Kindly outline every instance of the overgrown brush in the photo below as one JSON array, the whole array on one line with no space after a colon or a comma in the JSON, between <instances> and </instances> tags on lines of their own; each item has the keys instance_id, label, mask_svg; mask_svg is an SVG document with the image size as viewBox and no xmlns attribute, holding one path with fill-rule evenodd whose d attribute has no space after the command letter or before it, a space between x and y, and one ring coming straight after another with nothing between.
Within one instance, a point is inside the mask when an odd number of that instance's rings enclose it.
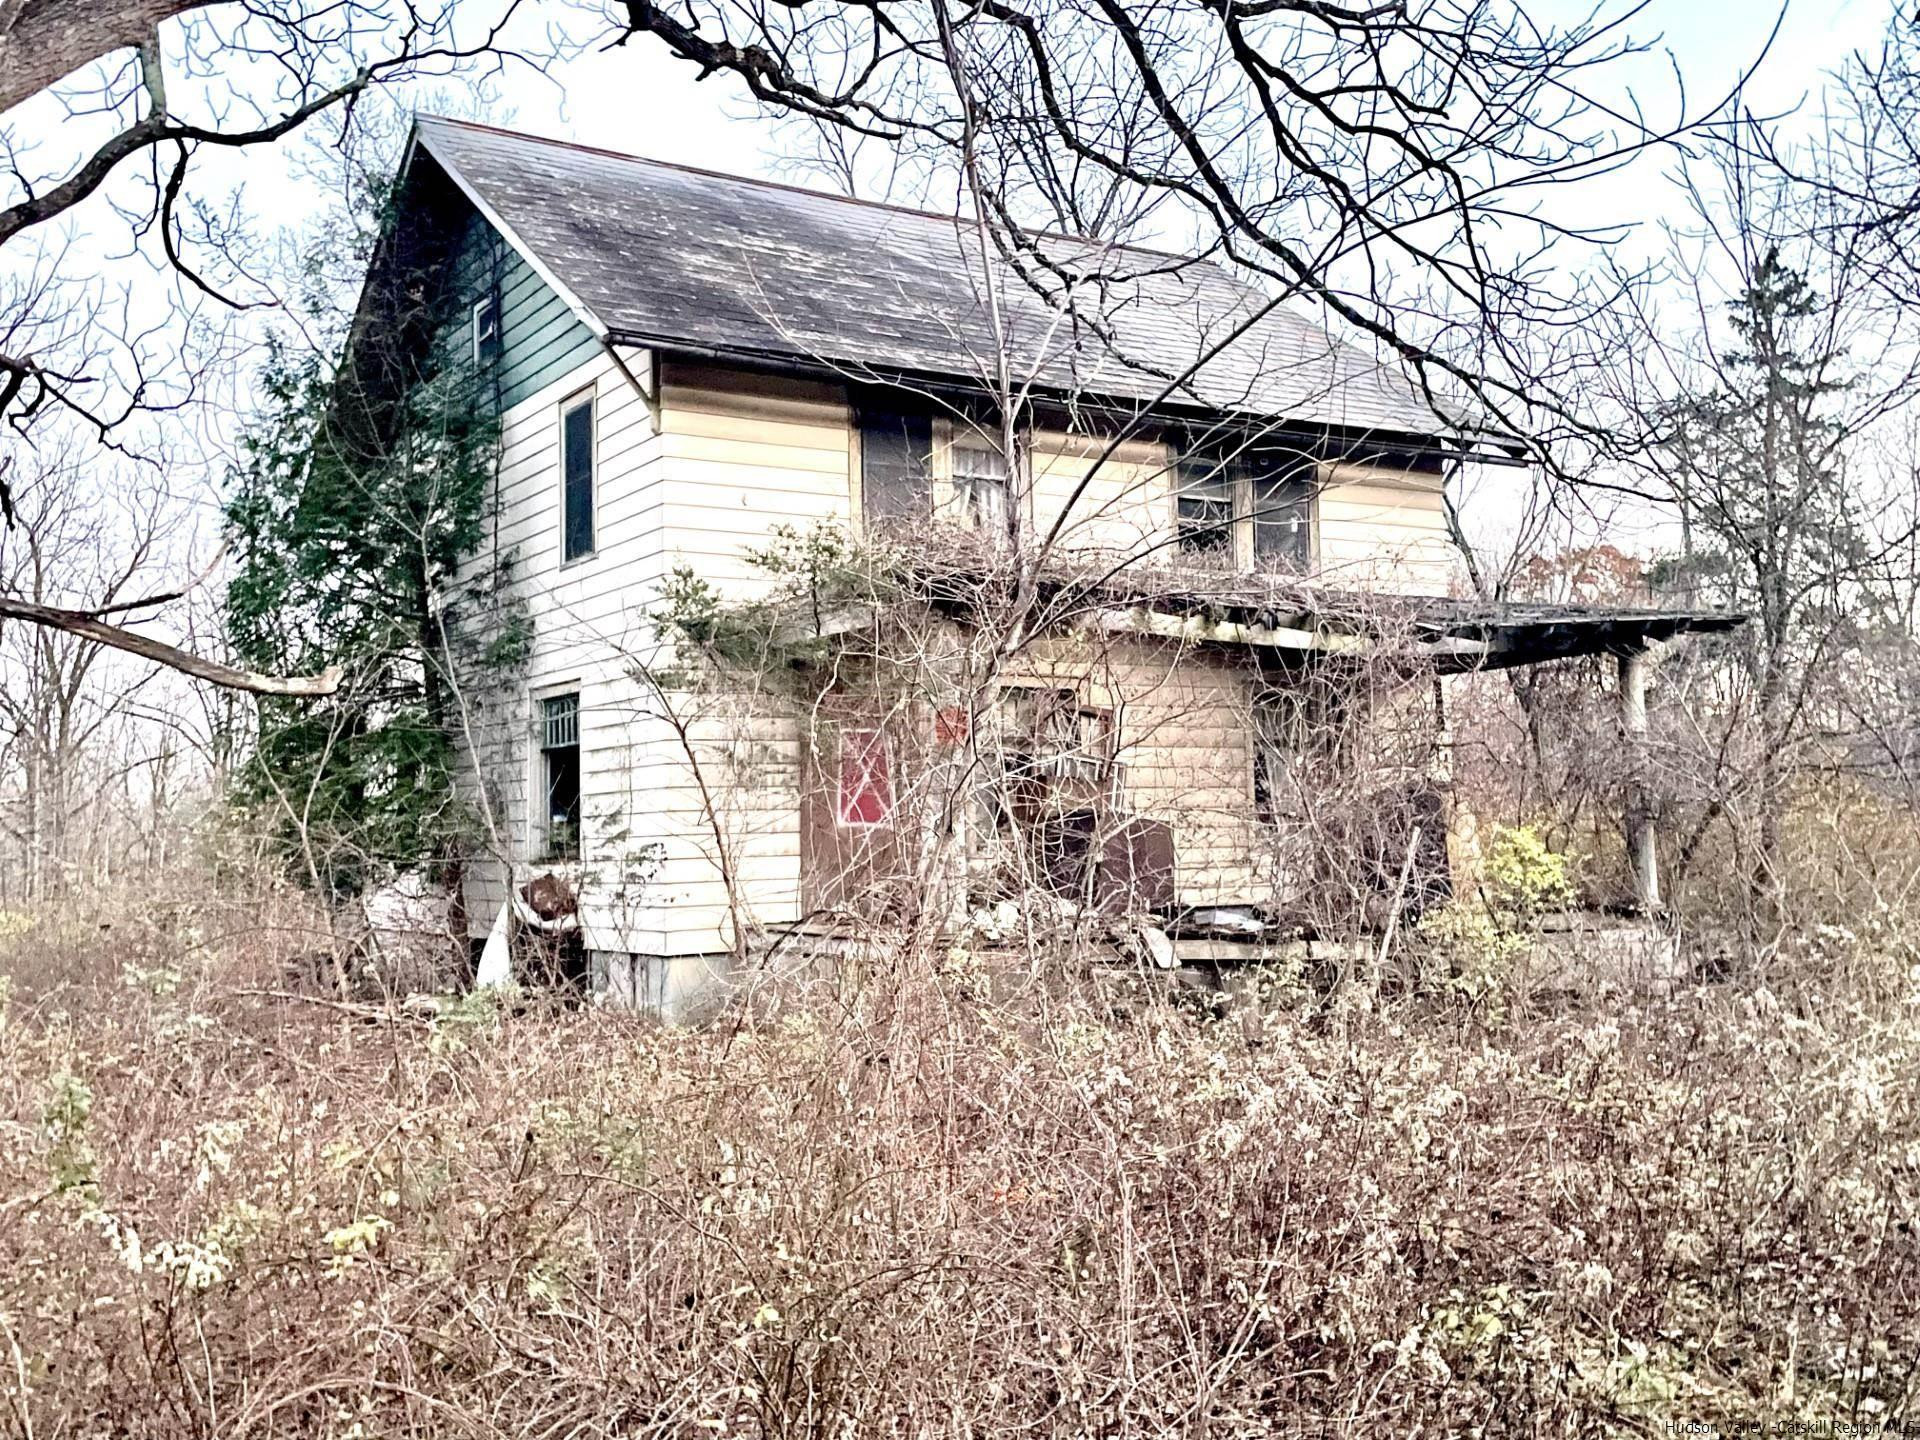
<instances>
[{"instance_id":1,"label":"overgrown brush","mask_svg":"<svg viewBox=\"0 0 1920 1440\"><path fill-rule=\"evenodd\" d=\"M430 1021L248 993L221 978L232 959L204 948L175 958L173 986L129 973L55 991L0 1021L0 1408L18 1434L819 1436L1665 1433L1670 1422L1793 1418L1889 1423L1911 1415L1920 1335L1916 977L1905 958L1873 958L1897 1006L1709 989L1623 1011L1481 1032L1461 1008L1390 1008L1330 1039L1281 1011L1235 1025L1091 982L995 986L981 956L897 961L860 989L760 1028L667 1029L607 1012L520 1012L469 999Z\"/></svg>"}]
</instances>

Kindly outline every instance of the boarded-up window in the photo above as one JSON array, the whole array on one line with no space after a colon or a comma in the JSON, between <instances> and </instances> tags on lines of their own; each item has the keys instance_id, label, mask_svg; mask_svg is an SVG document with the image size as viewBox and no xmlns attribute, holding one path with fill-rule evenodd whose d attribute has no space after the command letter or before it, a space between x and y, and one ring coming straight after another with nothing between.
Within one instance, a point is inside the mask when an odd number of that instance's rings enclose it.
<instances>
[{"instance_id":1,"label":"boarded-up window","mask_svg":"<svg viewBox=\"0 0 1920 1440\"><path fill-rule=\"evenodd\" d=\"M883 732L876 730L854 730L843 733L840 742L836 819L841 826L874 826L886 823L892 815L893 797L888 750Z\"/></svg>"},{"instance_id":2,"label":"boarded-up window","mask_svg":"<svg viewBox=\"0 0 1920 1440\"><path fill-rule=\"evenodd\" d=\"M563 411L562 430L563 514L563 561L570 561L592 553L595 541L594 488L594 403L591 394L569 403Z\"/></svg>"},{"instance_id":3,"label":"boarded-up window","mask_svg":"<svg viewBox=\"0 0 1920 1440\"><path fill-rule=\"evenodd\" d=\"M932 519L932 420L928 414L864 408L860 420L861 452L861 499L864 522L877 532L898 531L926 525Z\"/></svg>"},{"instance_id":4,"label":"boarded-up window","mask_svg":"<svg viewBox=\"0 0 1920 1440\"><path fill-rule=\"evenodd\" d=\"M541 703L541 763L545 801L542 858L550 860L576 858L579 854L581 799L581 775L579 733L579 694L573 693L545 698Z\"/></svg>"}]
</instances>

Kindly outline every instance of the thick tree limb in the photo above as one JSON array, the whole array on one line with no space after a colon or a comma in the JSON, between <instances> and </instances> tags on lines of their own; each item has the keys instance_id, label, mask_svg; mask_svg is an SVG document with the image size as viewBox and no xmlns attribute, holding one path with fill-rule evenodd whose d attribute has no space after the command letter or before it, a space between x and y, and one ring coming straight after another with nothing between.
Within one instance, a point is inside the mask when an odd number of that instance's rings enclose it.
<instances>
[{"instance_id":1,"label":"thick tree limb","mask_svg":"<svg viewBox=\"0 0 1920 1440\"><path fill-rule=\"evenodd\" d=\"M191 677L227 689L261 695L316 698L334 694L340 686L343 671L336 665L314 676L274 676L243 670L202 658L166 643L104 622L90 612L47 606L0 596L0 619L15 619L60 630L159 663Z\"/></svg>"},{"instance_id":2,"label":"thick tree limb","mask_svg":"<svg viewBox=\"0 0 1920 1440\"><path fill-rule=\"evenodd\" d=\"M114 4L93 0L0 0L0 111L8 110L86 65L117 50L141 44L161 22L191 10L207 8L207 0L114 0Z\"/></svg>"}]
</instances>

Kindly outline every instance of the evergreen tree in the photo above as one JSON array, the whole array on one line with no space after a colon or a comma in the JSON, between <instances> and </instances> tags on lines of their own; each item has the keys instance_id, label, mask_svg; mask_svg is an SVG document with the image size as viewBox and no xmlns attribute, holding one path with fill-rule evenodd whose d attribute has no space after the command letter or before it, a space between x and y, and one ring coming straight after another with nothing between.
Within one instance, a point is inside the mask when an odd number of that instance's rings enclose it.
<instances>
[{"instance_id":1,"label":"evergreen tree","mask_svg":"<svg viewBox=\"0 0 1920 1440\"><path fill-rule=\"evenodd\" d=\"M1852 435L1845 400L1853 388L1835 307L1771 246L1761 254L1727 313L1734 344L1712 358L1699 394L1686 398L1671 414L1669 479L1683 529L1683 550L1656 570L1656 585L1748 614L1750 622L1736 642L1750 689L1755 740L1753 802L1758 826L1747 881L1758 919L1778 915L1781 833L1794 747L1804 734L1813 660L1861 625L1867 597L1855 582L1872 548L1844 467L1844 446Z\"/></svg>"},{"instance_id":2,"label":"evergreen tree","mask_svg":"<svg viewBox=\"0 0 1920 1440\"><path fill-rule=\"evenodd\" d=\"M230 643L247 664L264 668L340 665L347 675L338 695L323 703L263 701L253 756L238 776L238 799L260 814L297 875L332 896L352 893L387 871L456 858L475 821L455 802L454 775L462 687L513 661L519 636L511 616L472 629L489 637L484 652L451 642L450 609L494 606L503 574L462 572L462 561L480 551L496 456L496 426L474 367L440 360L434 344L454 297L437 294L428 263L409 264L404 245L391 241L376 262L354 347L338 343L331 354L282 342L274 347L261 377L259 413L245 435L224 515L236 566L225 600ZM318 314L321 333L345 334L347 311ZM315 285L313 305L321 313L339 287ZM313 274L330 262L321 246L308 264Z\"/></svg>"}]
</instances>

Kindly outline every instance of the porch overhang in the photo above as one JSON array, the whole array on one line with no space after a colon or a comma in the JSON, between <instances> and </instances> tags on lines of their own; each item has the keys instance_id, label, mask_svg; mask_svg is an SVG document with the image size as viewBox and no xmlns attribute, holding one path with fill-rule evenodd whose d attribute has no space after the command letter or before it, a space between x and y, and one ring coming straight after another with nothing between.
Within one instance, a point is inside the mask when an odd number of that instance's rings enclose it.
<instances>
[{"instance_id":1,"label":"porch overhang","mask_svg":"<svg viewBox=\"0 0 1920 1440\"><path fill-rule=\"evenodd\" d=\"M1316 655L1403 659L1430 664L1442 673L1503 669L1592 655L1625 656L1688 633L1727 633L1743 622L1742 615L1716 611L1618 608L1565 605L1483 604L1444 597L1356 597L1340 594L1324 605L1286 608L1207 604L1197 607L1169 604L1164 597L1148 602L1103 606L1092 613L1090 624L1104 632L1138 634L1195 645L1258 649Z\"/></svg>"},{"instance_id":2,"label":"porch overhang","mask_svg":"<svg viewBox=\"0 0 1920 1440\"><path fill-rule=\"evenodd\" d=\"M1629 657L1686 634L1728 634L1747 618L1729 611L1497 601L1338 589L1280 576L1244 576L1184 569L1115 570L1092 580L1059 571L1037 577L1037 604L1028 628L1033 632L1080 630L1113 635L1132 634L1199 648L1261 652L1273 656L1366 658L1431 666L1441 673L1504 669L1588 656ZM938 612L962 622L979 619L984 607L1005 602L1012 589L1007 572L982 565L931 562L922 558L911 567L907 589ZM869 601L788 620L779 633L785 641L824 638L867 628L889 607Z\"/></svg>"}]
</instances>

